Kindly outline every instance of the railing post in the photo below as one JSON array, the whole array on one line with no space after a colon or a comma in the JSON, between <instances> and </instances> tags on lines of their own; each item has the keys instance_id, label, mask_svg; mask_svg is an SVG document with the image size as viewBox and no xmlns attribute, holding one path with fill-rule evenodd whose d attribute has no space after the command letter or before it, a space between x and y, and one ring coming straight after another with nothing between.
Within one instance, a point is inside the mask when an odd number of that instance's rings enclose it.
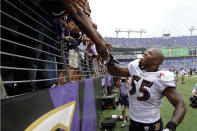
<instances>
[{"instance_id":1,"label":"railing post","mask_svg":"<svg viewBox=\"0 0 197 131\"><path fill-rule=\"evenodd\" d=\"M70 75L69 74L68 70L68 66L66 62L66 58L64 52L64 42L62 41L60 42L61 46L61 51L60 49L62 58L64 64L63 69L64 67L64 73L66 77L67 75L66 80L69 84L70 83L71 83Z\"/></svg>"}]
</instances>

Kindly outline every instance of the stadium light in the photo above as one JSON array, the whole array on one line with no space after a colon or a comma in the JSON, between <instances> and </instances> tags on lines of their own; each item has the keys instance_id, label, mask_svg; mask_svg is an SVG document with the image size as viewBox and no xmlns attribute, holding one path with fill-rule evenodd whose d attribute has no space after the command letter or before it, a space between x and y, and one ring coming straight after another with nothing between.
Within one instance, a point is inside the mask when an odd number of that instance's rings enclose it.
<instances>
[{"instance_id":1,"label":"stadium light","mask_svg":"<svg viewBox=\"0 0 197 131\"><path fill-rule=\"evenodd\" d=\"M140 38L142 38L142 33L146 33L146 30L145 29L135 30L130 29L126 30L121 30L120 28L116 28L115 30L116 34L117 39L118 38L118 34L124 32L128 33L128 38L130 38L130 33L140 33Z\"/></svg>"},{"instance_id":2,"label":"stadium light","mask_svg":"<svg viewBox=\"0 0 197 131\"><path fill-rule=\"evenodd\" d=\"M189 26L189 30L191 33L191 37L193 32L195 30L197 30L197 28L195 26L191 26L190 28Z\"/></svg>"},{"instance_id":3,"label":"stadium light","mask_svg":"<svg viewBox=\"0 0 197 131\"><path fill-rule=\"evenodd\" d=\"M120 28L116 28L115 30L116 34L117 39L118 37L118 33L120 32Z\"/></svg>"}]
</instances>

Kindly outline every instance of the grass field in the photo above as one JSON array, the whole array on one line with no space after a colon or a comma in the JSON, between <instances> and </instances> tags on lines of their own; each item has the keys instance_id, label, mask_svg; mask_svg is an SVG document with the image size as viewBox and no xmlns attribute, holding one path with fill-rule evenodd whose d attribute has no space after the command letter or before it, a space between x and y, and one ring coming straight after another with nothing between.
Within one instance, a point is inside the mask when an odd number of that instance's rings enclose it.
<instances>
[{"instance_id":1,"label":"grass field","mask_svg":"<svg viewBox=\"0 0 197 131\"><path fill-rule=\"evenodd\" d=\"M178 81L177 89L181 95L184 100L185 103L187 108L187 112L185 117L181 124L177 127L176 131L197 131L197 109L194 109L189 106L189 99L191 96L191 92L193 89L196 82L197 84L197 77L192 77L194 78L188 77L190 78L186 77L185 80L185 84L181 84L181 82L180 77ZM161 108L160 107L161 116L163 120L163 121L165 127L166 124L171 118L174 108L168 101L164 96L163 100ZM117 109L115 110L104 110L103 114L101 116L101 122L104 118L109 117L112 115L121 115L121 112ZM127 122L127 126L123 128L121 128L121 125L122 121L117 121L116 124L115 130L113 131L129 131L129 122ZM128 109L127 111L127 117L128 115ZM100 121L99 124L100 126Z\"/></svg>"}]
</instances>

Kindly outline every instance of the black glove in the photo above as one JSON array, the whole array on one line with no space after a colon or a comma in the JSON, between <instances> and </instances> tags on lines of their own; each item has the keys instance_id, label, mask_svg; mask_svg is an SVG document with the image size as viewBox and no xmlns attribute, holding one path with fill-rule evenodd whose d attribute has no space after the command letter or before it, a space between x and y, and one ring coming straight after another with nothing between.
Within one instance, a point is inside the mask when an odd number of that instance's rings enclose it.
<instances>
[{"instance_id":1,"label":"black glove","mask_svg":"<svg viewBox=\"0 0 197 131\"><path fill-rule=\"evenodd\" d=\"M119 64L119 61L116 59L110 54L109 55L110 57L106 64L107 65L113 65L116 64L114 63Z\"/></svg>"},{"instance_id":2,"label":"black glove","mask_svg":"<svg viewBox=\"0 0 197 131\"><path fill-rule=\"evenodd\" d=\"M175 123L172 121L168 122L168 123L165 128L165 129L162 130L164 131L175 131L177 126L176 123Z\"/></svg>"}]
</instances>

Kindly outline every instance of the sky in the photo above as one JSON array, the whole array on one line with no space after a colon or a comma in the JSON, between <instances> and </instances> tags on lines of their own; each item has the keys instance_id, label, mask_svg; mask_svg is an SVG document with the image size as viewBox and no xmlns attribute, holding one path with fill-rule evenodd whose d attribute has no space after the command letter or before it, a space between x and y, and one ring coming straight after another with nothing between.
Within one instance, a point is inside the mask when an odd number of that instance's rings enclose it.
<instances>
[{"instance_id":1,"label":"sky","mask_svg":"<svg viewBox=\"0 0 197 131\"><path fill-rule=\"evenodd\" d=\"M145 34L144 32L141 37L161 37L165 33L171 33L171 36L182 36L191 34L188 29L193 26L197 28L197 0L89 0L90 5L92 12L91 16L93 20L98 26L98 31L105 37L116 37L115 29L119 28L122 30L127 30L131 29L133 31L137 31L141 29L147 30ZM137 33L131 33L129 38L139 38L141 34ZM118 37L128 37L128 33L119 33ZM197 30L193 31L193 35L197 35Z\"/></svg>"}]
</instances>

